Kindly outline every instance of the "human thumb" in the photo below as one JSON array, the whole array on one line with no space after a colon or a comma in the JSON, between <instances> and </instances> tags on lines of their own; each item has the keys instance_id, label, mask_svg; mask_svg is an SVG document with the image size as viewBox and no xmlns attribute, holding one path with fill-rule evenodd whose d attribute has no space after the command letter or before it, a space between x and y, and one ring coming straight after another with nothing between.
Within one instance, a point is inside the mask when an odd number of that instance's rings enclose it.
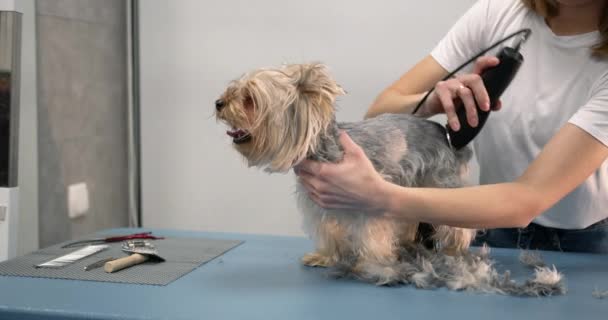
<instances>
[{"instance_id":1,"label":"human thumb","mask_svg":"<svg viewBox=\"0 0 608 320\"><path fill-rule=\"evenodd\" d=\"M346 132L342 131L339 137L340 144L342 145L345 154L349 154L356 155L361 154L362 150L359 145L356 144L350 137Z\"/></svg>"}]
</instances>

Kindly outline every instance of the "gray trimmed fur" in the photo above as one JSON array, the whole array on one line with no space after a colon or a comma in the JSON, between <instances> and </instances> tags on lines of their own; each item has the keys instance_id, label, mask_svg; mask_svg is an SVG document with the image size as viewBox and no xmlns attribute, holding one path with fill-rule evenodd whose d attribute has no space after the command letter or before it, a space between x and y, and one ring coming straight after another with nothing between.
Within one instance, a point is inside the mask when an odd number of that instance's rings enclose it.
<instances>
[{"instance_id":1,"label":"gray trimmed fur","mask_svg":"<svg viewBox=\"0 0 608 320\"><path fill-rule=\"evenodd\" d=\"M608 298L608 290L604 291L602 291L597 288L596 287L592 293L592 296L597 299L601 299Z\"/></svg>"},{"instance_id":2,"label":"gray trimmed fur","mask_svg":"<svg viewBox=\"0 0 608 320\"><path fill-rule=\"evenodd\" d=\"M545 267L545 264L539 252L536 251L534 252L528 250L524 250L520 253L519 260L524 265L535 268L538 267Z\"/></svg>"},{"instance_id":3,"label":"gray trimmed fur","mask_svg":"<svg viewBox=\"0 0 608 320\"><path fill-rule=\"evenodd\" d=\"M423 289L436 289L442 287L457 291L467 291L518 296L531 296L536 297L545 296L562 295L567 292L561 276L554 267L535 267L535 277L522 283L518 283L511 279L509 270L501 274L494 268L494 262L490 259L488 247L484 246L477 253L470 251L460 256L452 256L439 253L428 249L421 245L402 248L398 265L400 277L388 285L411 285ZM353 262L347 262L330 269L329 273L332 277L341 278L354 278L369 282L376 282L378 279L363 276L359 273L352 272L350 266ZM600 293L597 289L593 296L607 297L608 293Z\"/></svg>"},{"instance_id":4,"label":"gray trimmed fur","mask_svg":"<svg viewBox=\"0 0 608 320\"><path fill-rule=\"evenodd\" d=\"M354 123L337 123L338 128L347 132L354 142L360 146L374 165L375 169L388 180L398 185L414 187L460 187L466 184L460 170L466 167L472 155L471 149L467 147L457 151L448 146L444 128L435 122L404 114L384 114L377 117ZM332 130L331 136L322 135L319 139L324 142L316 153L310 157L319 160L328 159L331 163L341 158L343 152L334 146L339 144L336 130ZM391 142L403 137L406 141L407 153L400 160L390 159Z\"/></svg>"}]
</instances>

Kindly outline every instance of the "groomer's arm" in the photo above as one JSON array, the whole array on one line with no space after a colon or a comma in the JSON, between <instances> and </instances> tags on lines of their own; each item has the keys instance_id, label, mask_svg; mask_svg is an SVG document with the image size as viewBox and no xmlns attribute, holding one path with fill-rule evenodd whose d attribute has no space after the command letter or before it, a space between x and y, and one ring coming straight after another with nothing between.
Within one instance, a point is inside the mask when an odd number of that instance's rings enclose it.
<instances>
[{"instance_id":1,"label":"groomer's arm","mask_svg":"<svg viewBox=\"0 0 608 320\"><path fill-rule=\"evenodd\" d=\"M383 91L375 100L369 109L365 117L370 118L385 113L411 113L427 91L431 89L434 85L449 73L433 58L429 55L418 63L398 80ZM425 110L420 110L420 116L427 117L432 114L424 114Z\"/></svg>"},{"instance_id":2,"label":"groomer's arm","mask_svg":"<svg viewBox=\"0 0 608 320\"><path fill-rule=\"evenodd\" d=\"M445 189L437 188L406 188L385 181L375 169L363 150L345 134L340 137L345 153L342 161L336 164L306 161L297 167L297 172L313 200L322 207L329 209L362 210L401 219L469 228L493 228L526 226L537 216L549 208L581 183L601 165L608 155L608 147L575 125L567 124L550 141L521 177L514 182L470 187Z\"/></svg>"},{"instance_id":3,"label":"groomer's arm","mask_svg":"<svg viewBox=\"0 0 608 320\"><path fill-rule=\"evenodd\" d=\"M441 81L448 73L430 54L407 72L398 80L380 94L366 114L366 118L374 117L384 113L411 113L428 91L434 87L435 89L429 96L422 107L417 111L416 115L425 118L441 113L445 113L452 129L457 130L459 126L454 99L459 98L463 103L466 110L468 122L473 126L477 126L477 116L475 100L481 105L483 110L488 110L490 106L487 92L479 74L484 70L499 63L498 58L489 56L480 57L475 63L473 70L470 74L462 74L445 81ZM497 110L501 107L499 103L492 107Z\"/></svg>"},{"instance_id":4,"label":"groomer's arm","mask_svg":"<svg viewBox=\"0 0 608 320\"><path fill-rule=\"evenodd\" d=\"M432 223L437 223L463 227L480 228L521 227L528 225L532 220L557 202L580 184L597 169L608 156L608 148L586 132L573 124L566 124L550 141L521 177L511 183L507 183L452 189L402 188L390 183L381 183L379 201L387 205L385 209L392 216Z\"/></svg>"}]
</instances>

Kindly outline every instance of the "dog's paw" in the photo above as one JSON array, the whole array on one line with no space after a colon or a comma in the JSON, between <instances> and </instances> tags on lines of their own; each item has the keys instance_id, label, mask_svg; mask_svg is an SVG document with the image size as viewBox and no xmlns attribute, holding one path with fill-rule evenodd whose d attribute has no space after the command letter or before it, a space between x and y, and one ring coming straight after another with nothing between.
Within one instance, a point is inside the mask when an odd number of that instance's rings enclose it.
<instances>
[{"instance_id":1,"label":"dog's paw","mask_svg":"<svg viewBox=\"0 0 608 320\"><path fill-rule=\"evenodd\" d=\"M308 253L303 256L301 260L302 264L307 266L314 267L329 267L333 266L332 260L330 257L314 252L312 253Z\"/></svg>"}]
</instances>

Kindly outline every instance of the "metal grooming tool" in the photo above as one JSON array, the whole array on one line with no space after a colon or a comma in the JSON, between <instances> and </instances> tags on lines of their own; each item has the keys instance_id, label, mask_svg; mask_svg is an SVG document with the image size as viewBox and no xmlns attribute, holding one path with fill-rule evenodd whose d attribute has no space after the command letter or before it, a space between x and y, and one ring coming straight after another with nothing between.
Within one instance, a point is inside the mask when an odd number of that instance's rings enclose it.
<instances>
[{"instance_id":1,"label":"metal grooming tool","mask_svg":"<svg viewBox=\"0 0 608 320\"><path fill-rule=\"evenodd\" d=\"M105 258L95 262L91 264L84 267L85 272L86 271L89 271L104 266L105 263L116 259L117 258L111 257L107 258Z\"/></svg>"},{"instance_id":2,"label":"metal grooming tool","mask_svg":"<svg viewBox=\"0 0 608 320\"><path fill-rule=\"evenodd\" d=\"M92 245L82 248L70 253L51 260L35 266L37 268L60 268L92 255L109 248L109 245Z\"/></svg>"},{"instance_id":3,"label":"metal grooming tool","mask_svg":"<svg viewBox=\"0 0 608 320\"><path fill-rule=\"evenodd\" d=\"M132 266L143 263L149 260L159 262L166 261L161 257L160 257L154 245L150 241L144 240L130 240L123 243L122 247L122 251L130 254L129 256L104 263L104 270L109 273L112 273Z\"/></svg>"},{"instance_id":4,"label":"metal grooming tool","mask_svg":"<svg viewBox=\"0 0 608 320\"><path fill-rule=\"evenodd\" d=\"M152 235L152 232L143 232L141 233L137 233L133 234L123 235L108 237L104 237L89 239L80 240L66 244L61 248L67 248L83 246L88 245L118 242L137 239L150 239L154 240L161 239L165 239L162 237L157 237Z\"/></svg>"}]
</instances>

